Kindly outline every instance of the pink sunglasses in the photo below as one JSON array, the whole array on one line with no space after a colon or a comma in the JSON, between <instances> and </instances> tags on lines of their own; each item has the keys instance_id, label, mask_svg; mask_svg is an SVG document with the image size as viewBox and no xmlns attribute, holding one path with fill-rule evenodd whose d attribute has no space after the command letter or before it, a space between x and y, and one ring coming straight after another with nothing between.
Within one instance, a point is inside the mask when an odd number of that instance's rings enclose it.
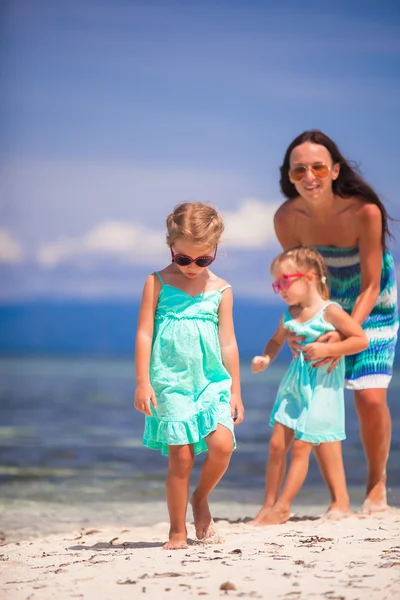
<instances>
[{"instance_id":1,"label":"pink sunglasses","mask_svg":"<svg viewBox=\"0 0 400 600\"><path fill-rule=\"evenodd\" d=\"M275 293L278 294L282 291L288 290L292 283L291 279L293 278L297 278L302 277L306 274L304 273L295 273L291 274L285 274L280 277L272 283L272 287Z\"/></svg>"}]
</instances>

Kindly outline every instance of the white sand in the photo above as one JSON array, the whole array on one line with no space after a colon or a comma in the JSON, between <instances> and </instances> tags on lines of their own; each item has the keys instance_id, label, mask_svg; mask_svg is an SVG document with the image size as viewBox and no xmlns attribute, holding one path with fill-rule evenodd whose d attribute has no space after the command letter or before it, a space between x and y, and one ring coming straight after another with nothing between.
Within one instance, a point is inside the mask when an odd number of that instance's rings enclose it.
<instances>
[{"instance_id":1,"label":"white sand","mask_svg":"<svg viewBox=\"0 0 400 600\"><path fill-rule=\"evenodd\" d=\"M77 598L92 600L148 599L208 597L255 598L298 600L325 598L329 600L400 599L400 510L392 509L384 514L371 516L354 515L337 522L310 517L296 518L283 525L264 528L254 528L240 522L236 523L220 520L217 525L225 540L221 545L190 544L188 551L164 551L161 544L167 539L168 523L162 523L152 526L139 526L126 529L119 527L99 527L95 530L89 528L18 542L4 543L0 549L0 587L2 600L37 600ZM189 537L195 536L192 523L189 527ZM233 589L224 591L221 587L229 587Z\"/></svg>"}]
</instances>

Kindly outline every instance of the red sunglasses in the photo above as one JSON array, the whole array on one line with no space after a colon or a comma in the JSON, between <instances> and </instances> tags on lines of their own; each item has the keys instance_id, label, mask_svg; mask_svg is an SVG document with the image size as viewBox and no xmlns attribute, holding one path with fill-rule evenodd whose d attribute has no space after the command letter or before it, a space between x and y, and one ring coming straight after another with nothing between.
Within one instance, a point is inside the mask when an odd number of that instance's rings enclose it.
<instances>
[{"instance_id":1,"label":"red sunglasses","mask_svg":"<svg viewBox=\"0 0 400 600\"><path fill-rule=\"evenodd\" d=\"M179 266L184 267L188 266L194 262L197 266L203 268L207 267L213 263L216 257L217 249L217 245L215 248L214 256L204 256L198 257L194 259L189 256L182 254L174 254L173 250L171 245L170 247L172 258L172 262L174 262Z\"/></svg>"},{"instance_id":2,"label":"red sunglasses","mask_svg":"<svg viewBox=\"0 0 400 600\"><path fill-rule=\"evenodd\" d=\"M292 283L291 278L297 278L302 277L306 274L304 273L295 273L291 274L285 274L280 277L272 283L272 287L275 293L278 294L282 291L288 290Z\"/></svg>"}]
</instances>

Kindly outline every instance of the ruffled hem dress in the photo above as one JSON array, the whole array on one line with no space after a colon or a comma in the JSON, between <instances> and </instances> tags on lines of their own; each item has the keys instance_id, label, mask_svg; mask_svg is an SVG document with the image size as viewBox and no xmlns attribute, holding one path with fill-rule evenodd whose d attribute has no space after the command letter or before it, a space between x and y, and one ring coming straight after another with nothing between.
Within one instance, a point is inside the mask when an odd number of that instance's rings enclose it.
<instances>
[{"instance_id":1,"label":"ruffled hem dress","mask_svg":"<svg viewBox=\"0 0 400 600\"><path fill-rule=\"evenodd\" d=\"M396 277L394 261L390 252L384 252L382 260L382 267L379 296L370 314L365 320L362 325L369 341L369 347L360 353L346 357L345 388L354 390L387 388L392 378L399 324ZM315 247L323 256L328 268L331 299L339 303L346 312L351 313L360 291L361 275L359 250L357 246L345 248L333 247Z\"/></svg>"},{"instance_id":2,"label":"ruffled hem dress","mask_svg":"<svg viewBox=\"0 0 400 600\"><path fill-rule=\"evenodd\" d=\"M279 423L295 431L295 438L317 445L324 442L340 441L346 439L345 428L344 386L345 361L343 356L332 372L328 373L329 365L324 365L313 369L313 361L305 361L302 351L299 356L291 361L289 368L280 384L272 411L270 421L271 426ZM324 319L324 312L329 305L338 303L332 302L327 302L324 307L309 320L301 324L294 320L287 309L283 318L284 327L299 336L303 336L302 346L314 342L322 335L335 329L333 325Z\"/></svg>"},{"instance_id":3,"label":"ruffled hem dress","mask_svg":"<svg viewBox=\"0 0 400 600\"><path fill-rule=\"evenodd\" d=\"M175 445L193 444L195 455L208 450L205 438L221 424L231 431L233 439L233 447L236 447L230 403L232 380L222 361L218 332L218 310L223 291L231 286L226 286L219 290L211 290L192 297L181 289L164 283L159 273L155 273L162 284L157 304L150 365L150 380L156 396L157 408L152 407L152 416L146 415L143 442L145 446L160 451L164 455L168 455L168 446Z\"/></svg>"}]
</instances>

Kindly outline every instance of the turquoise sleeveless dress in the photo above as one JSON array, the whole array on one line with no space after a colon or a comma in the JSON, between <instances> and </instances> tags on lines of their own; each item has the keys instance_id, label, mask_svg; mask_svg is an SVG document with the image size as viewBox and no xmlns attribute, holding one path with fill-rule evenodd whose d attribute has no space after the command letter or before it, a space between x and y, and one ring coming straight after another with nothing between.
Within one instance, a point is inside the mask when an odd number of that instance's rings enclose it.
<instances>
[{"instance_id":1,"label":"turquoise sleeveless dress","mask_svg":"<svg viewBox=\"0 0 400 600\"><path fill-rule=\"evenodd\" d=\"M143 443L147 447L161 451L163 455L168 455L168 445L193 444L195 455L207 450L205 438L221 424L232 432L234 448L235 442L230 404L231 392L231 378L222 361L218 332L218 310L223 292L229 285L219 290L206 291L193 297L180 289L164 283L160 275L155 273L162 283L155 315L155 322L150 365L150 379L157 401L157 409L152 408L152 416L146 415Z\"/></svg>"},{"instance_id":2,"label":"turquoise sleeveless dress","mask_svg":"<svg viewBox=\"0 0 400 600\"><path fill-rule=\"evenodd\" d=\"M281 382L273 408L270 420L270 425L281 424L295 431L295 438L317 445L324 442L339 441L345 439L344 381L345 363L343 356L334 370L329 374L327 365L316 368L312 367L313 361L304 361L304 356L302 352L298 357L292 360L288 370ZM321 335L335 329L333 325L324 320L324 312L327 306L337 303L329 302L309 320L303 323L299 323L292 318L288 308L284 314L283 321L285 327L296 334L305 338L301 343L304 345L316 341Z\"/></svg>"},{"instance_id":3,"label":"turquoise sleeveless dress","mask_svg":"<svg viewBox=\"0 0 400 600\"><path fill-rule=\"evenodd\" d=\"M382 267L379 296L370 314L365 320L362 325L369 341L369 348L357 354L345 357L346 368L345 381L345 387L352 390L387 388L392 377L399 323L397 296L396 274L393 258L390 252L385 252L382 259ZM358 246L345 248L333 247L315 247L323 256L328 267L329 277L328 283L331 291L331 299L337 301L350 315L360 291L361 276L359 251Z\"/></svg>"}]
</instances>

